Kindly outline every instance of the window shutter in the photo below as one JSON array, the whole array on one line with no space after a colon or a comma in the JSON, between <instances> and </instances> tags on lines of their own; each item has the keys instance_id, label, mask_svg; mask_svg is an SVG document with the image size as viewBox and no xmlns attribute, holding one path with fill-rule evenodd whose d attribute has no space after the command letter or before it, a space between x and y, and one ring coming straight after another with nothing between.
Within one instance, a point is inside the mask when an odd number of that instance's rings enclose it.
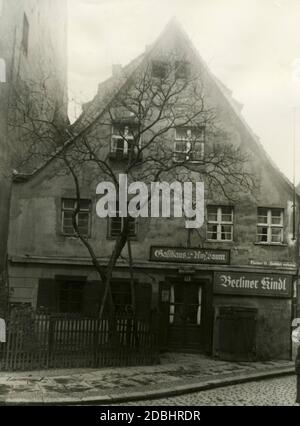
<instances>
[{"instance_id":1,"label":"window shutter","mask_svg":"<svg viewBox=\"0 0 300 426\"><path fill-rule=\"evenodd\" d=\"M37 303L37 310L49 313L53 313L57 312L58 308L58 296L59 298L58 289L58 283L53 279L40 279L39 282L38 294Z\"/></svg>"},{"instance_id":2,"label":"window shutter","mask_svg":"<svg viewBox=\"0 0 300 426\"><path fill-rule=\"evenodd\" d=\"M151 309L152 293L152 288L151 284L145 283L138 283L138 281L135 285L136 308L136 313L138 317L146 317L150 316Z\"/></svg>"},{"instance_id":3,"label":"window shutter","mask_svg":"<svg viewBox=\"0 0 300 426\"><path fill-rule=\"evenodd\" d=\"M100 281L87 281L84 287L83 302L83 314L87 316L97 316L104 292L104 284Z\"/></svg>"}]
</instances>

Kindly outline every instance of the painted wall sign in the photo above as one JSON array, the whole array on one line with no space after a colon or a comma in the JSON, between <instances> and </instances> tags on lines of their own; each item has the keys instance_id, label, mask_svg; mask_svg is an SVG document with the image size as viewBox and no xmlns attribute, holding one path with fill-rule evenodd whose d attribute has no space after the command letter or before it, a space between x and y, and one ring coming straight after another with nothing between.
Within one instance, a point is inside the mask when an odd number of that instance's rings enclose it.
<instances>
[{"instance_id":1,"label":"painted wall sign","mask_svg":"<svg viewBox=\"0 0 300 426\"><path fill-rule=\"evenodd\" d=\"M230 250L214 250L210 249L186 248L159 247L151 247L150 260L155 261L167 262L182 263L209 264L230 264Z\"/></svg>"},{"instance_id":2,"label":"painted wall sign","mask_svg":"<svg viewBox=\"0 0 300 426\"><path fill-rule=\"evenodd\" d=\"M292 297L292 277L287 275L273 274L264 274L227 272L216 272L214 276L214 292L221 294L228 294L260 296L279 297Z\"/></svg>"},{"instance_id":3,"label":"painted wall sign","mask_svg":"<svg viewBox=\"0 0 300 426\"><path fill-rule=\"evenodd\" d=\"M250 259L249 264L253 266L261 266L278 267L282 268L295 269L297 266L295 262L283 261L278 261L274 260L270 261L262 261L258 260Z\"/></svg>"}]
</instances>

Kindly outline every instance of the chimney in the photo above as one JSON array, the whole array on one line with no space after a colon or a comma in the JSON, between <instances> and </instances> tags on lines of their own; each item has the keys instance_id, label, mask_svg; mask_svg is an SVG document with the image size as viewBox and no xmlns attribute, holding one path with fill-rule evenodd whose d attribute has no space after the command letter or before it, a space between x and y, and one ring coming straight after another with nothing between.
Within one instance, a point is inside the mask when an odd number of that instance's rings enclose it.
<instances>
[{"instance_id":1,"label":"chimney","mask_svg":"<svg viewBox=\"0 0 300 426\"><path fill-rule=\"evenodd\" d=\"M122 71L122 65L120 64L113 64L112 67L112 73L113 77L119 77L121 75Z\"/></svg>"}]
</instances>

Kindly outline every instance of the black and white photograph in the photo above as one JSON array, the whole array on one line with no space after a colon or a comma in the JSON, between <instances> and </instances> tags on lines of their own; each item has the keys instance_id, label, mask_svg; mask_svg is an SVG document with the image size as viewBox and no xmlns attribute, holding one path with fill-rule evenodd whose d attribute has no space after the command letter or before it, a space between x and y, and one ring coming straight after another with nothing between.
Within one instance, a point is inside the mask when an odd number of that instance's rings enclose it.
<instances>
[{"instance_id":1,"label":"black and white photograph","mask_svg":"<svg viewBox=\"0 0 300 426\"><path fill-rule=\"evenodd\" d=\"M125 424L152 421L206 423L206 407L295 407L300 405L300 29L300 0L0 0L0 412L8 407L89 407L97 412L91 425L118 421Z\"/></svg>"}]
</instances>

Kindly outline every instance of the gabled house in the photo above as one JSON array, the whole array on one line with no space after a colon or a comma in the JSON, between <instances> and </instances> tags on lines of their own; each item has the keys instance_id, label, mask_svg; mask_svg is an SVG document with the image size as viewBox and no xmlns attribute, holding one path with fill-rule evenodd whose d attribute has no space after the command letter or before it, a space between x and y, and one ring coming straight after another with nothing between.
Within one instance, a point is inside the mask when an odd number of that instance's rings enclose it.
<instances>
[{"instance_id":1,"label":"gabled house","mask_svg":"<svg viewBox=\"0 0 300 426\"><path fill-rule=\"evenodd\" d=\"M228 357L241 356L247 359L289 358L291 354L291 320L294 314L298 268L298 196L294 205L294 188L268 157L258 139L244 121L238 104L231 96L230 92L209 70L180 26L173 20L163 32L154 45L123 69L117 68L109 80L101 84L95 98L85 106L82 115L69 131L71 135L64 147L32 173L17 175L13 185L9 232L9 278L12 304L25 303L40 311L67 314L96 315L103 288L85 247L74 234L71 215L77 198L72 176L61 173L61 152L65 149L70 150L83 137L101 142L100 154L114 167L129 157L131 143L134 139L134 127L139 125L120 109L114 107L113 114L108 114L108 106L133 83L137 72L150 64L153 79L163 80L168 70L169 53L175 51L176 77L181 79L190 73L201 75L207 103L218 113L218 122L226 135L221 143L230 143L248 153L246 166L259 182L256 194L242 193L235 204L223 195L210 193L205 199L205 223L200 232L187 232L181 219L141 218L132 221L130 227L137 309L145 313L154 309L160 312L162 341L165 349L193 350ZM122 226L122 217L101 219L96 215L97 194L97 176L92 178L83 164L80 175L81 189L80 213L77 218L80 231L93 245L99 262L106 265ZM209 140L205 127L174 126L166 134L165 139L173 151L173 162L185 160L201 162L209 151ZM127 310L131 303L130 271L125 253L119 260L113 273L113 299L118 310Z\"/></svg>"}]
</instances>

